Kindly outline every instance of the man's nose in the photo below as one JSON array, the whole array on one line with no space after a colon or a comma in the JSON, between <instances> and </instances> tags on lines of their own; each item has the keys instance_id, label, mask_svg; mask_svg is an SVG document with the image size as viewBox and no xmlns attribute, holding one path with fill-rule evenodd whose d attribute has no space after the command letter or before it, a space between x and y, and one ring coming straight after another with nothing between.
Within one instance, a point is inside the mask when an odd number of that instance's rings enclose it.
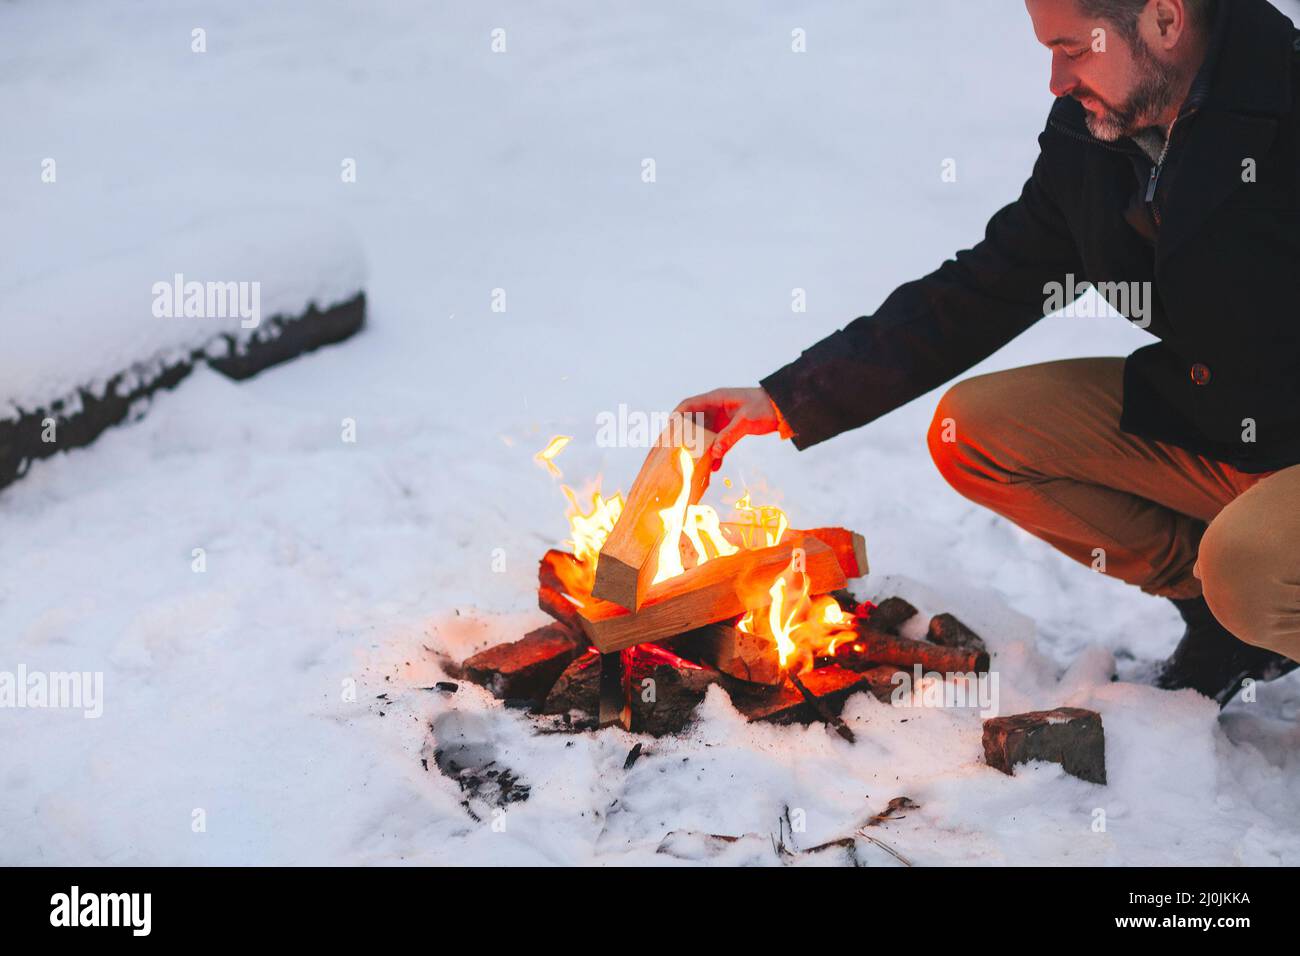
<instances>
[{"instance_id":1,"label":"man's nose","mask_svg":"<svg viewBox=\"0 0 1300 956\"><path fill-rule=\"evenodd\" d=\"M1052 63L1049 85L1050 90L1055 97L1062 97L1068 95L1078 87L1078 79L1069 65L1068 59L1058 52L1053 52Z\"/></svg>"}]
</instances>

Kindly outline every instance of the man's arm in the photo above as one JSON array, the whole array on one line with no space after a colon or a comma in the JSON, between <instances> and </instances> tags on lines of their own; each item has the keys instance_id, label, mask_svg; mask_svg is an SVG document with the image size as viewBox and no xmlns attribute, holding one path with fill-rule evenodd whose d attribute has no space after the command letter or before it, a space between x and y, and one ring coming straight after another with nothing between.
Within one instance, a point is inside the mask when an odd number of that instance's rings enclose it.
<instances>
[{"instance_id":1,"label":"man's arm","mask_svg":"<svg viewBox=\"0 0 1300 956\"><path fill-rule=\"evenodd\" d=\"M1018 200L999 211L989 222L985 238L971 250L961 252L930 275L895 289L874 315L860 318L803 352L800 358L764 379L761 385L791 429L795 445L802 449L869 422L948 381L981 361L1043 317L1045 284L1082 272L1076 246L1047 181L1047 166L1041 154Z\"/></svg>"}]
</instances>

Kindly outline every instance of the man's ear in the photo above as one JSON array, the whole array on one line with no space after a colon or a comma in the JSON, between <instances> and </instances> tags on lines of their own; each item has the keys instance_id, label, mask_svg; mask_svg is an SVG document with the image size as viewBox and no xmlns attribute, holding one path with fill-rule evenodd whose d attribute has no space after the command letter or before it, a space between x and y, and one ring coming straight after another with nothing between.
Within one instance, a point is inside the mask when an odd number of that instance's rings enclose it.
<instances>
[{"instance_id":1,"label":"man's ear","mask_svg":"<svg viewBox=\"0 0 1300 956\"><path fill-rule=\"evenodd\" d=\"M1177 45L1187 27L1187 13L1185 0L1156 0L1148 9L1146 16L1151 17L1152 39L1157 47L1168 50Z\"/></svg>"}]
</instances>

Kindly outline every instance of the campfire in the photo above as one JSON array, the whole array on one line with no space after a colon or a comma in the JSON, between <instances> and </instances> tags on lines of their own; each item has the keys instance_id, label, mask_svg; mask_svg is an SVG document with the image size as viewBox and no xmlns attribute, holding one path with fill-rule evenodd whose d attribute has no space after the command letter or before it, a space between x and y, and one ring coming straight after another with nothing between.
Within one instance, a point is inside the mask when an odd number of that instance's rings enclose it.
<instances>
[{"instance_id":1,"label":"campfire","mask_svg":"<svg viewBox=\"0 0 1300 956\"><path fill-rule=\"evenodd\" d=\"M899 629L917 610L896 597L877 605L854 600L846 584L869 573L864 536L843 528L794 529L779 507L754 505L748 492L739 498L725 522L712 507L700 503L710 472L700 459L714 436L688 419L678 419L659 438L626 496L603 497L598 489L581 496L566 486L571 551L546 551L539 564L539 606L556 621L514 642L489 648L463 662L462 673L502 697L558 719L566 730L613 726L655 734L676 732L686 725L710 686L720 685L749 720L823 722L850 741L853 735L838 716L847 697L862 690L888 700L896 672L919 665L929 672L976 674L988 670L988 654L980 638L949 615L934 617L925 641L900 637ZM569 439L557 435L535 458L557 478L555 459Z\"/></svg>"}]
</instances>

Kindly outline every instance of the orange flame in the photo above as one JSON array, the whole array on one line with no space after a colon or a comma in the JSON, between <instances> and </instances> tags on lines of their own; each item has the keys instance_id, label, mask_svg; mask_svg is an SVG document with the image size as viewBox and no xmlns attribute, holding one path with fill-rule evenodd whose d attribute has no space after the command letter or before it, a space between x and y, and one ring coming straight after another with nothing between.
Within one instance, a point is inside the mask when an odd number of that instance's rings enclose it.
<instances>
[{"instance_id":1,"label":"orange flame","mask_svg":"<svg viewBox=\"0 0 1300 956\"><path fill-rule=\"evenodd\" d=\"M764 618L759 618L752 609L735 625L743 632L769 635L776 645L779 660L782 670L800 672L811 667L816 657L832 653L837 642L853 632L853 620L845 615L834 598L828 595L809 598L809 577L792 562L778 577L767 592L771 600ZM800 580L797 586L793 583L797 574Z\"/></svg>"},{"instance_id":2,"label":"orange flame","mask_svg":"<svg viewBox=\"0 0 1300 956\"><path fill-rule=\"evenodd\" d=\"M572 440L571 436L555 435L550 441L545 448L534 455L534 461L546 468L552 477L557 479L562 477L562 472L554 463L554 459L568 444Z\"/></svg>"},{"instance_id":3,"label":"orange flame","mask_svg":"<svg viewBox=\"0 0 1300 956\"><path fill-rule=\"evenodd\" d=\"M622 512L624 502L622 496L618 493L607 499L601 496L598 483L591 493L591 507L589 511L584 511L575 492L569 486L560 486L569 502L568 516L571 537L567 543L571 545L573 553L582 566L582 580L579 585L582 594L571 595L576 598L589 594L594 583L597 560L600 550Z\"/></svg>"},{"instance_id":4,"label":"orange flame","mask_svg":"<svg viewBox=\"0 0 1300 956\"><path fill-rule=\"evenodd\" d=\"M716 510L708 506L689 504L694 464L688 449L682 448L678 450L678 463L682 483L676 499L672 505L658 512L663 528L657 560L657 568L652 583L659 583L684 573L685 569L681 553L680 539L685 536L695 552L695 566L700 565L715 557L737 553L740 549L724 537Z\"/></svg>"},{"instance_id":5,"label":"orange flame","mask_svg":"<svg viewBox=\"0 0 1300 956\"><path fill-rule=\"evenodd\" d=\"M740 518L740 524L744 527L743 540L746 548L758 548L774 546L779 543L789 526L787 517L782 509L773 505L753 506L747 491L744 496L735 503L734 507Z\"/></svg>"}]
</instances>

